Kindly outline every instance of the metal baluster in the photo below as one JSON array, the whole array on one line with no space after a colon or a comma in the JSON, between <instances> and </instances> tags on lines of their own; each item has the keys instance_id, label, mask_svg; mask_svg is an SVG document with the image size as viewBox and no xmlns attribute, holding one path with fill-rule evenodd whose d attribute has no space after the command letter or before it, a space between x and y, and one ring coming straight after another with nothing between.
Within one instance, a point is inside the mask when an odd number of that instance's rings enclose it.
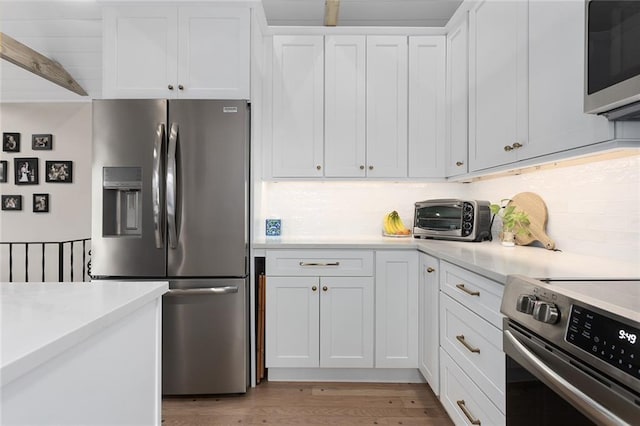
<instances>
[{"instance_id":1,"label":"metal baluster","mask_svg":"<svg viewBox=\"0 0 640 426\"><path fill-rule=\"evenodd\" d=\"M43 241L42 246L42 282L45 282L45 244Z\"/></svg>"},{"instance_id":2,"label":"metal baluster","mask_svg":"<svg viewBox=\"0 0 640 426\"><path fill-rule=\"evenodd\" d=\"M9 282L13 282L13 244L11 243L9 243Z\"/></svg>"},{"instance_id":3,"label":"metal baluster","mask_svg":"<svg viewBox=\"0 0 640 426\"><path fill-rule=\"evenodd\" d=\"M85 269L86 255L86 249L85 247L86 243L86 239L82 241L82 280L83 282L86 281Z\"/></svg>"},{"instance_id":4,"label":"metal baluster","mask_svg":"<svg viewBox=\"0 0 640 426\"><path fill-rule=\"evenodd\" d=\"M29 247L29 243L24 243L25 247L25 282L29 282L28 273L28 263Z\"/></svg>"},{"instance_id":5,"label":"metal baluster","mask_svg":"<svg viewBox=\"0 0 640 426\"><path fill-rule=\"evenodd\" d=\"M63 282L63 242L59 242L58 245L58 257L59 255L58 262L58 272L59 282Z\"/></svg>"},{"instance_id":6,"label":"metal baluster","mask_svg":"<svg viewBox=\"0 0 640 426\"><path fill-rule=\"evenodd\" d=\"M74 270L73 266L74 254L74 241L71 241L70 252L70 281L73 282L74 280Z\"/></svg>"}]
</instances>

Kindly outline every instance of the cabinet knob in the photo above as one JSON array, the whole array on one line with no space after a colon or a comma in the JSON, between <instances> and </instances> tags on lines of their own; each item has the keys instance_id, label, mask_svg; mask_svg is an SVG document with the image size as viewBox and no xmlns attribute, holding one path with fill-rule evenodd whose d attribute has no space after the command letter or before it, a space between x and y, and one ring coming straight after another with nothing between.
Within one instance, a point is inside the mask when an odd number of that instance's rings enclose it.
<instances>
[{"instance_id":1,"label":"cabinet knob","mask_svg":"<svg viewBox=\"0 0 640 426\"><path fill-rule=\"evenodd\" d=\"M169 83L168 88L169 90L173 90L174 88L174 86L170 84Z\"/></svg>"},{"instance_id":2,"label":"cabinet knob","mask_svg":"<svg viewBox=\"0 0 640 426\"><path fill-rule=\"evenodd\" d=\"M464 162L459 161L454 164L457 164L455 165L459 167L465 164L464 163Z\"/></svg>"},{"instance_id":3,"label":"cabinet knob","mask_svg":"<svg viewBox=\"0 0 640 426\"><path fill-rule=\"evenodd\" d=\"M516 142L517 143L512 144L512 148L515 149L517 149L522 147L524 146L520 143Z\"/></svg>"},{"instance_id":4,"label":"cabinet knob","mask_svg":"<svg viewBox=\"0 0 640 426\"><path fill-rule=\"evenodd\" d=\"M504 146L504 151L507 151L508 152L513 150L514 148L511 146L508 145Z\"/></svg>"},{"instance_id":5,"label":"cabinet knob","mask_svg":"<svg viewBox=\"0 0 640 426\"><path fill-rule=\"evenodd\" d=\"M317 165L316 168L317 170L321 170L321 165Z\"/></svg>"},{"instance_id":6,"label":"cabinet knob","mask_svg":"<svg viewBox=\"0 0 640 426\"><path fill-rule=\"evenodd\" d=\"M183 85L179 85L178 88L180 90L184 90L184 86Z\"/></svg>"},{"instance_id":7,"label":"cabinet knob","mask_svg":"<svg viewBox=\"0 0 640 426\"><path fill-rule=\"evenodd\" d=\"M435 269L431 267L429 267L425 270L429 273L431 273L435 271Z\"/></svg>"},{"instance_id":8,"label":"cabinet knob","mask_svg":"<svg viewBox=\"0 0 640 426\"><path fill-rule=\"evenodd\" d=\"M375 167L371 165L369 166L368 167L369 170L373 170L374 168Z\"/></svg>"},{"instance_id":9,"label":"cabinet knob","mask_svg":"<svg viewBox=\"0 0 640 426\"><path fill-rule=\"evenodd\" d=\"M317 291L317 286L312 286L312 290L313 292Z\"/></svg>"},{"instance_id":10,"label":"cabinet knob","mask_svg":"<svg viewBox=\"0 0 640 426\"><path fill-rule=\"evenodd\" d=\"M359 169L360 167L360 170L364 170L365 168L365 166L364 165L360 165Z\"/></svg>"},{"instance_id":11,"label":"cabinet knob","mask_svg":"<svg viewBox=\"0 0 640 426\"><path fill-rule=\"evenodd\" d=\"M328 291L328 287L327 286L323 286L322 290L325 292Z\"/></svg>"}]
</instances>

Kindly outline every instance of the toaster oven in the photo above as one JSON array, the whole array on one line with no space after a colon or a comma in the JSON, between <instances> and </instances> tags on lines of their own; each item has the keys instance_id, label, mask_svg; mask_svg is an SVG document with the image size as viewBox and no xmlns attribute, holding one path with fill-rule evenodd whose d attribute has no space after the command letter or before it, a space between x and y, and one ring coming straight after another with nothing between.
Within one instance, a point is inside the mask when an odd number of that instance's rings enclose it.
<instances>
[{"instance_id":1,"label":"toaster oven","mask_svg":"<svg viewBox=\"0 0 640 426\"><path fill-rule=\"evenodd\" d=\"M489 201L451 199L433 199L415 203L415 208L413 232L415 238L427 238L466 241L482 241L491 239L491 218L490 205Z\"/></svg>"}]
</instances>

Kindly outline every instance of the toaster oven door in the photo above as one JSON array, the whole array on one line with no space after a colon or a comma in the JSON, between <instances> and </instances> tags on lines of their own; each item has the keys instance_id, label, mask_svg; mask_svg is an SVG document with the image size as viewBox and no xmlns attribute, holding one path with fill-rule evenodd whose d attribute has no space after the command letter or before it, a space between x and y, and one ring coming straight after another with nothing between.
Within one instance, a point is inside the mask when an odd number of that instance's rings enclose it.
<instances>
[{"instance_id":1,"label":"toaster oven door","mask_svg":"<svg viewBox=\"0 0 640 426\"><path fill-rule=\"evenodd\" d=\"M416 207L415 218L415 227L427 231L431 231L436 235L460 235L462 227L463 203L457 204L450 204L428 205Z\"/></svg>"}]
</instances>

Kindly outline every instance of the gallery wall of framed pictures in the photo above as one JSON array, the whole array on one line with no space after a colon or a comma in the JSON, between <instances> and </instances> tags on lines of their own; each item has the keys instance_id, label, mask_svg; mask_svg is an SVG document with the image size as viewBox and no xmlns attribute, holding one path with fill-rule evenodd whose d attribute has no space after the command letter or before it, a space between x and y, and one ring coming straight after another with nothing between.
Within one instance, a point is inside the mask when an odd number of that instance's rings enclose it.
<instances>
[{"instance_id":1,"label":"gallery wall of framed pictures","mask_svg":"<svg viewBox=\"0 0 640 426\"><path fill-rule=\"evenodd\" d=\"M1 211L23 211L23 194L11 194L10 186L12 182L15 186L30 185L35 186L53 184L73 184L73 161L67 160L46 160L42 163L39 157L25 155L34 155L34 151L53 151L53 134L32 134L30 150L26 144L21 144L22 134L18 132L2 132L2 159L0 159L0 184L2 184ZM50 193L38 191L32 193L32 213L50 213Z\"/></svg>"}]
</instances>

